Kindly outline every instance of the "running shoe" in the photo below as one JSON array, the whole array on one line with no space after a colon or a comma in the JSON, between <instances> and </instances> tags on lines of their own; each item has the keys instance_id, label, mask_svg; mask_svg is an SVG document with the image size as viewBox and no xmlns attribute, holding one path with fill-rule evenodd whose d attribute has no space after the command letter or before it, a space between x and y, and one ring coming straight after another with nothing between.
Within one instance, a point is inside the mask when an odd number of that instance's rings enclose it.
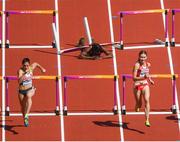
<instances>
[{"instance_id":1,"label":"running shoe","mask_svg":"<svg viewBox=\"0 0 180 142\"><path fill-rule=\"evenodd\" d=\"M150 123L148 119L147 121L146 119L145 124L147 127L150 127Z\"/></svg>"}]
</instances>

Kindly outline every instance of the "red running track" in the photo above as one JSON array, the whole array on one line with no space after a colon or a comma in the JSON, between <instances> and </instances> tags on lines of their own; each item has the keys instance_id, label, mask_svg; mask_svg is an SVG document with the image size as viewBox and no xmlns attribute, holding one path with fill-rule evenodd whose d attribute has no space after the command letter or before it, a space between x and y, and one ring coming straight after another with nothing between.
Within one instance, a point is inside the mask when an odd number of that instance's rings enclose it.
<instances>
[{"instance_id":1,"label":"red running track","mask_svg":"<svg viewBox=\"0 0 180 142\"><path fill-rule=\"evenodd\" d=\"M83 17L87 15L92 36L99 42L110 42L110 35L107 6L106 0L75 0L68 1L59 1L59 15L61 43L62 48L69 48L68 44L75 44L80 37L85 36L85 31L83 25ZM113 104L113 81L101 79L96 80L87 79L89 80L72 80L68 81L68 108L70 112L107 112L111 111ZM122 140L119 124L119 115L99 115L87 116L82 115L78 116L69 116L63 117L64 121L64 138L68 141L77 141L99 140L103 141ZM174 141L180 139L178 125L177 115L150 115L152 125L150 128L144 127L144 115L126 115L122 117L123 124L124 140L128 141L151 140L169 140ZM59 116L51 116L35 117L30 117L30 127L24 128L21 117L6 117L6 140L11 141L24 140L31 140L35 141L40 140L61 140L62 136L61 125L60 123L61 119ZM23 15L24 20L18 17L12 17L10 24L10 41L14 44L27 44L34 43L46 44L51 42L52 38L52 34L51 27L48 27L51 19L44 16L40 20L36 21L40 16L31 17L32 21ZM149 18L143 15L137 16L127 17L125 23L126 34L124 35L127 45L140 43L144 41L151 42L156 38L164 38L164 33L162 16L156 15L157 16L149 15ZM47 70L46 75L57 75L57 57L55 49L6 49L6 75L16 75L17 70L21 64L22 58L26 56L43 65ZM114 74L113 61L114 60L110 59L93 61L76 59L78 52L65 54L61 56L62 75L110 74ZM32 112L53 112L55 104L55 82L40 80L35 82L37 88L37 92L33 99L33 105ZM171 81L167 79L155 79L156 85L151 87L151 105L152 111L168 111L172 103ZM164 73L169 74L170 70L167 48L154 48L152 49L147 49L149 58L152 65L151 73ZM127 1L120 0L118 1L112 1L112 14L114 15L120 10L160 9L160 1L154 0L149 1L141 0L134 2L133 0ZM116 51L118 74L131 73L132 67L137 59L137 55L140 49L131 49L133 50ZM30 0L19 3L18 0L8 0L6 9L54 9L54 3L47 0L40 0L34 1ZM9 87L10 92L10 107L11 111L16 112L20 110L16 93L17 83L12 81ZM127 111L133 111L134 107L134 98L132 94L132 82L127 81ZM179 74L179 48L171 48L174 66L174 71ZM119 20L113 19L115 40L117 41L119 36ZM177 7L178 3L177 0L175 2L169 1L165 2L165 7L170 8ZM17 25L22 26L27 24L28 29L16 28ZM119 81L120 94L122 94L122 83L120 78ZM180 84L179 79L177 79L177 89L178 93ZM40 74L38 71L34 74Z\"/></svg>"}]
</instances>

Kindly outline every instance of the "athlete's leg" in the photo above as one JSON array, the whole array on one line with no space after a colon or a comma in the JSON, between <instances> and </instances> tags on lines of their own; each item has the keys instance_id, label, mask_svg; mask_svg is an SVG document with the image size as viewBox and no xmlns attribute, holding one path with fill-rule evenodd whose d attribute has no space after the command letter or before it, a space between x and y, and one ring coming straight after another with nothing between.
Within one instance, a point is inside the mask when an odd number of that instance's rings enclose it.
<instances>
[{"instance_id":1,"label":"athlete's leg","mask_svg":"<svg viewBox=\"0 0 180 142\"><path fill-rule=\"evenodd\" d=\"M144 96L145 106L145 114L147 126L150 126L149 119L150 105L150 90L148 85L146 85L143 90L144 95L142 96Z\"/></svg>"},{"instance_id":2,"label":"athlete's leg","mask_svg":"<svg viewBox=\"0 0 180 142\"><path fill-rule=\"evenodd\" d=\"M30 110L31 110L32 102L32 97L35 93L35 89L34 88L32 89L27 92L26 99L26 110L25 108L26 113L24 114L29 114Z\"/></svg>"},{"instance_id":3,"label":"athlete's leg","mask_svg":"<svg viewBox=\"0 0 180 142\"><path fill-rule=\"evenodd\" d=\"M142 104L142 99L141 90L138 90L135 86L134 91L134 96L136 101L135 110L135 111L139 111L140 108Z\"/></svg>"},{"instance_id":4,"label":"athlete's leg","mask_svg":"<svg viewBox=\"0 0 180 142\"><path fill-rule=\"evenodd\" d=\"M25 112L24 121L24 125L27 127L29 124L29 119L28 115L31 109L32 103L32 97L35 93L35 89L34 88L30 90L27 92L26 98L25 96L26 102Z\"/></svg>"},{"instance_id":5,"label":"athlete's leg","mask_svg":"<svg viewBox=\"0 0 180 142\"><path fill-rule=\"evenodd\" d=\"M25 112L26 104L26 100L25 95L19 93L18 96L21 108L21 110L23 117L25 116Z\"/></svg>"}]
</instances>

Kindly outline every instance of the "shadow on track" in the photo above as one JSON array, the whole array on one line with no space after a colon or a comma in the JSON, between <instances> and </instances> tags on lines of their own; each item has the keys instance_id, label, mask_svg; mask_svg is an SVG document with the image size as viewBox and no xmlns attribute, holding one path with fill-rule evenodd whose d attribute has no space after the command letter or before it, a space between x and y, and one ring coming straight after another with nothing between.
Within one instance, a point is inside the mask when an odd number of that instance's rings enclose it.
<instances>
[{"instance_id":1,"label":"shadow on track","mask_svg":"<svg viewBox=\"0 0 180 142\"><path fill-rule=\"evenodd\" d=\"M121 127L121 125L116 121L93 121L93 123L99 126L106 127ZM146 134L144 132L133 128L129 128L128 125L130 123L123 123L122 127L124 128L122 129L128 129L126 130L134 131L141 134Z\"/></svg>"}]
</instances>

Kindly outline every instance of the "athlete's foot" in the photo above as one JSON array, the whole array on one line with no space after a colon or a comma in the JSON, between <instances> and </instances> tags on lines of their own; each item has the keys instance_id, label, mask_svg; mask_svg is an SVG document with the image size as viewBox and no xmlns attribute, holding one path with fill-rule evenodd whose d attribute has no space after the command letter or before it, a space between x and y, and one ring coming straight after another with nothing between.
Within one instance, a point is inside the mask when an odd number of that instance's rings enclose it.
<instances>
[{"instance_id":1,"label":"athlete's foot","mask_svg":"<svg viewBox=\"0 0 180 142\"><path fill-rule=\"evenodd\" d=\"M140 110L140 106L139 108L136 104L135 108L135 112L139 112Z\"/></svg>"},{"instance_id":2,"label":"athlete's foot","mask_svg":"<svg viewBox=\"0 0 180 142\"><path fill-rule=\"evenodd\" d=\"M147 121L146 119L145 124L147 127L150 127L150 123L148 119Z\"/></svg>"},{"instance_id":3,"label":"athlete's foot","mask_svg":"<svg viewBox=\"0 0 180 142\"><path fill-rule=\"evenodd\" d=\"M29 126L29 119L27 113L24 118L24 126L27 127Z\"/></svg>"}]
</instances>

